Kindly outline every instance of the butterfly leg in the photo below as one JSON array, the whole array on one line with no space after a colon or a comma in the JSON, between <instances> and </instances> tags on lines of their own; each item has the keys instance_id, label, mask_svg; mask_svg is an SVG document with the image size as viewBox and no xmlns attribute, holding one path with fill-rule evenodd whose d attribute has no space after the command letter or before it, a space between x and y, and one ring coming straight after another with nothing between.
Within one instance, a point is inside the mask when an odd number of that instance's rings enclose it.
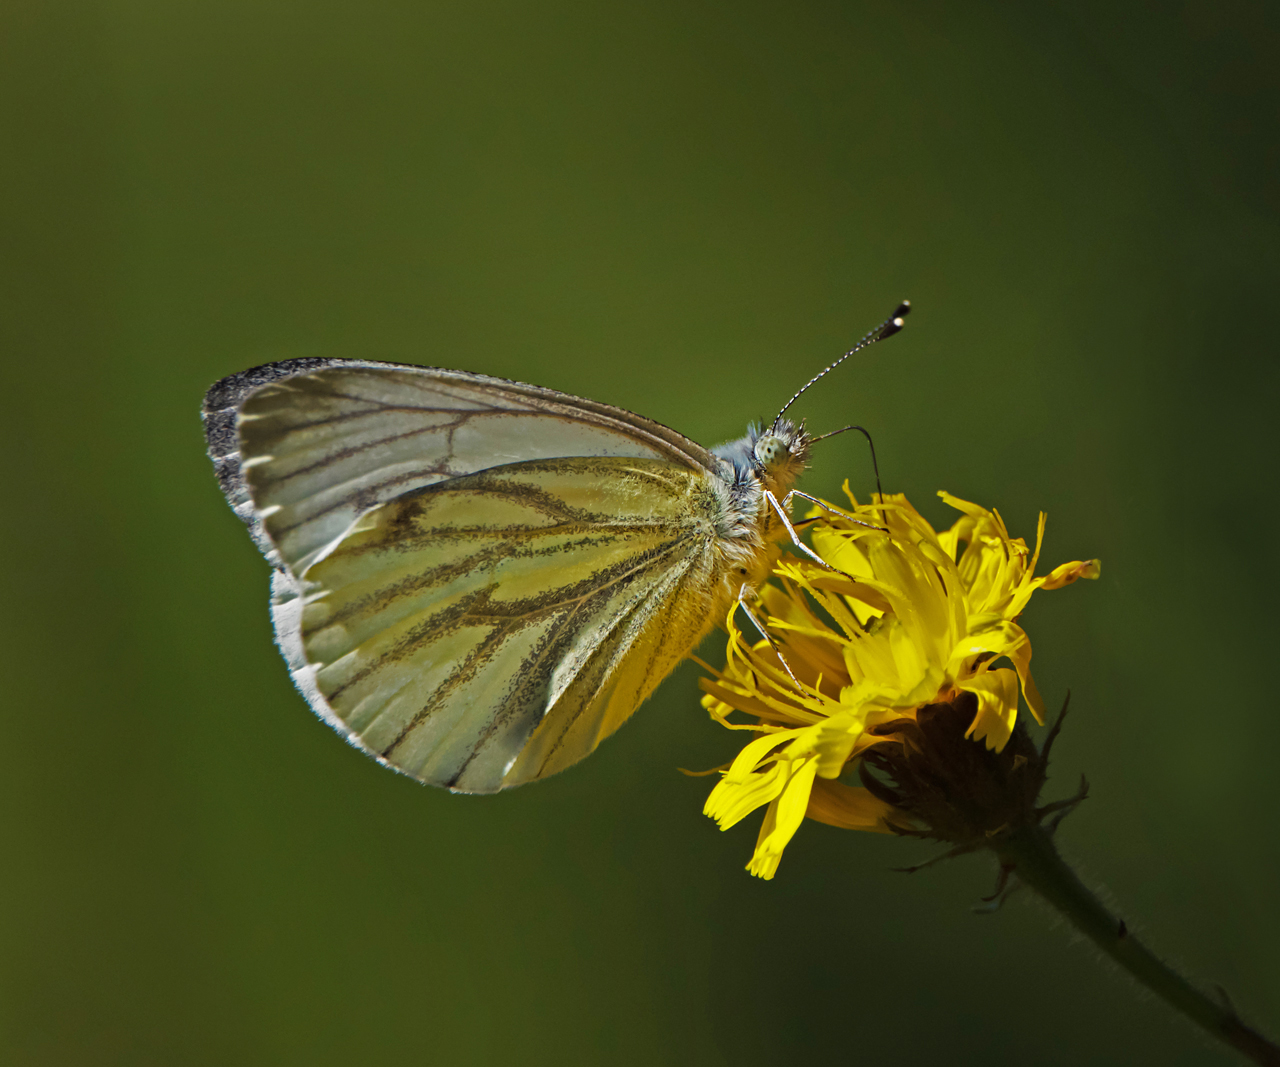
<instances>
[{"instance_id":1,"label":"butterfly leg","mask_svg":"<svg viewBox=\"0 0 1280 1067\"><path fill-rule=\"evenodd\" d=\"M784 507L770 490L765 490L764 495L766 499L778 515L790 536L793 545L826 570L836 573L853 580L852 576L834 567L821 558L818 554L802 542ZM788 499L792 494L788 494Z\"/></svg>"},{"instance_id":2,"label":"butterfly leg","mask_svg":"<svg viewBox=\"0 0 1280 1067\"><path fill-rule=\"evenodd\" d=\"M884 528L858 519L839 509L834 507L819 499L801 491L791 490L781 502L782 509L789 509L791 500L795 497L799 497L816 505L829 513L839 516L855 524L871 529L887 532Z\"/></svg>"},{"instance_id":3,"label":"butterfly leg","mask_svg":"<svg viewBox=\"0 0 1280 1067\"><path fill-rule=\"evenodd\" d=\"M738 594L737 605L744 613L777 656L779 661L801 696L808 696L800 682L793 672L778 645L751 608L746 598L748 586L744 582Z\"/></svg>"}]
</instances>

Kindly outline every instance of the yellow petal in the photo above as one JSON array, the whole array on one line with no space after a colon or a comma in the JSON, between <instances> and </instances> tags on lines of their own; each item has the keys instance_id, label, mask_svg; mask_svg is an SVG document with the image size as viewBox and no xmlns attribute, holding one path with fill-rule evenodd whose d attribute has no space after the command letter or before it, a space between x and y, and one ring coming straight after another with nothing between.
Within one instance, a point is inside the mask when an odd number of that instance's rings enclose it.
<instances>
[{"instance_id":1,"label":"yellow petal","mask_svg":"<svg viewBox=\"0 0 1280 1067\"><path fill-rule=\"evenodd\" d=\"M976 740L985 740L987 748L998 751L1007 743L1016 720L1018 688L1018 678L1015 671L1004 668L983 673L959 683L961 688L978 696L979 709L966 734Z\"/></svg>"},{"instance_id":2,"label":"yellow petal","mask_svg":"<svg viewBox=\"0 0 1280 1067\"><path fill-rule=\"evenodd\" d=\"M953 508L960 511L969 516L978 519L986 519L990 517L990 512L980 506L964 500L944 490L939 490L936 495Z\"/></svg>"},{"instance_id":3,"label":"yellow petal","mask_svg":"<svg viewBox=\"0 0 1280 1067\"><path fill-rule=\"evenodd\" d=\"M756 849L748 868L751 873L766 880L773 878L783 851L803 821L807 807L817 767L815 759L791 764L793 770L782 793L770 808L758 839Z\"/></svg>"},{"instance_id":4,"label":"yellow petal","mask_svg":"<svg viewBox=\"0 0 1280 1067\"><path fill-rule=\"evenodd\" d=\"M990 653L992 657L1007 655L1028 642L1025 632L1017 624L1007 621L1001 616L986 616L971 619L970 624L974 631L955 644L947 661L947 671L958 676L965 661L983 653Z\"/></svg>"},{"instance_id":5,"label":"yellow petal","mask_svg":"<svg viewBox=\"0 0 1280 1067\"><path fill-rule=\"evenodd\" d=\"M1030 666L1032 651L1030 641L1026 640L1020 645L1007 653L1009 660L1013 662L1022 686L1023 696L1036 721L1043 726L1045 719L1045 705L1032 676Z\"/></svg>"},{"instance_id":6,"label":"yellow petal","mask_svg":"<svg viewBox=\"0 0 1280 1067\"><path fill-rule=\"evenodd\" d=\"M1076 561L1064 564L1054 569L1044 580L1042 588L1049 590L1060 588L1070 584L1081 578L1090 579L1097 579L1100 575L1102 562L1098 559L1087 561Z\"/></svg>"},{"instance_id":7,"label":"yellow petal","mask_svg":"<svg viewBox=\"0 0 1280 1067\"><path fill-rule=\"evenodd\" d=\"M859 701L809 731L789 747L787 755L795 758L815 756L817 773L824 778L833 779L841 774L855 747L865 732L867 716L871 708L863 702Z\"/></svg>"},{"instance_id":8,"label":"yellow petal","mask_svg":"<svg viewBox=\"0 0 1280 1067\"><path fill-rule=\"evenodd\" d=\"M876 797L865 788L849 786L841 782L818 777L814 781L806 812L806 817L825 824L841 828L886 833L890 832L889 823L902 821L905 817L890 805Z\"/></svg>"},{"instance_id":9,"label":"yellow petal","mask_svg":"<svg viewBox=\"0 0 1280 1067\"><path fill-rule=\"evenodd\" d=\"M746 781L748 777L774 748L798 735L801 730L793 730L772 733L749 742L736 757L725 777L725 783L741 783Z\"/></svg>"},{"instance_id":10,"label":"yellow petal","mask_svg":"<svg viewBox=\"0 0 1280 1067\"><path fill-rule=\"evenodd\" d=\"M826 522L815 524L811 537L813 546L822 558L839 570L852 577L873 577L870 562L857 538L846 536Z\"/></svg>"},{"instance_id":11,"label":"yellow petal","mask_svg":"<svg viewBox=\"0 0 1280 1067\"><path fill-rule=\"evenodd\" d=\"M781 858L781 853L762 853L763 842L774 832L778 802L775 798L766 811L757 839L756 847L746 869L754 876L767 880L773 879Z\"/></svg>"},{"instance_id":12,"label":"yellow petal","mask_svg":"<svg viewBox=\"0 0 1280 1067\"><path fill-rule=\"evenodd\" d=\"M1038 517L1036 543L1035 549L1028 566L1027 571L1028 576L1033 575L1038 562L1042 547L1047 523L1047 513L1040 511Z\"/></svg>"},{"instance_id":13,"label":"yellow petal","mask_svg":"<svg viewBox=\"0 0 1280 1067\"><path fill-rule=\"evenodd\" d=\"M731 780L726 776L713 789L704 806L703 813L714 819L722 830L727 830L759 807L770 803L782 792L787 780L788 764L779 761L764 771L738 780Z\"/></svg>"}]
</instances>

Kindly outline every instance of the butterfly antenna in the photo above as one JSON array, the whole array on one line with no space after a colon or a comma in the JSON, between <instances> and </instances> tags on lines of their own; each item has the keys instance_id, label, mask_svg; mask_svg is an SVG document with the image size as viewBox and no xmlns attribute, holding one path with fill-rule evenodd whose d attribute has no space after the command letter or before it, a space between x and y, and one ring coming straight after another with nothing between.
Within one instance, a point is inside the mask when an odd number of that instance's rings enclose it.
<instances>
[{"instance_id":1,"label":"butterfly antenna","mask_svg":"<svg viewBox=\"0 0 1280 1067\"><path fill-rule=\"evenodd\" d=\"M864 427L857 425L850 425L840 429L826 433L812 439L812 443L852 430L855 430L863 434L867 441L869 446L879 501L882 506L883 515L884 494L882 488L874 444L871 434Z\"/></svg>"},{"instance_id":2,"label":"butterfly antenna","mask_svg":"<svg viewBox=\"0 0 1280 1067\"><path fill-rule=\"evenodd\" d=\"M849 357L877 342L885 339L900 331L903 327L905 317L911 310L910 301L903 300L890 318L867 334L851 349L807 382L784 406L778 414L779 419L804 392Z\"/></svg>"}]
</instances>

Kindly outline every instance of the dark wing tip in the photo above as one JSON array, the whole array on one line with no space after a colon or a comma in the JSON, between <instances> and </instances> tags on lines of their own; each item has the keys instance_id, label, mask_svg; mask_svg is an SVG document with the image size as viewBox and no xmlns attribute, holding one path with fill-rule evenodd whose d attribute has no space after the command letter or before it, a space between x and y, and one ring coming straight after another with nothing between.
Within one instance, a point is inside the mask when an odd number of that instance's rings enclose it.
<instances>
[{"instance_id":1,"label":"dark wing tip","mask_svg":"<svg viewBox=\"0 0 1280 1067\"><path fill-rule=\"evenodd\" d=\"M202 413L206 415L229 408L238 408L250 393L263 386L279 380L345 361L325 358L299 358L261 365L228 376L215 383L206 393L202 405Z\"/></svg>"}]
</instances>

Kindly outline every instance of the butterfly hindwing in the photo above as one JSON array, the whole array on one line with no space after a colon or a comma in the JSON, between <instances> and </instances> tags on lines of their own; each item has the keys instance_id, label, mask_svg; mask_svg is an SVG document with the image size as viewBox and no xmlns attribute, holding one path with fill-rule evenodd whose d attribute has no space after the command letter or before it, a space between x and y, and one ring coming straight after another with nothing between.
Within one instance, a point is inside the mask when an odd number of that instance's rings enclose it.
<instances>
[{"instance_id":1,"label":"butterfly hindwing","mask_svg":"<svg viewBox=\"0 0 1280 1067\"><path fill-rule=\"evenodd\" d=\"M579 760L616 729L709 628L724 594L716 531L724 506L713 476L667 460L601 457L554 459L509 464L405 493L364 513L336 546L297 579L283 575L276 580L276 629L299 686L319 713L367 751L413 777L465 791L488 792L543 776Z\"/></svg>"}]
</instances>

